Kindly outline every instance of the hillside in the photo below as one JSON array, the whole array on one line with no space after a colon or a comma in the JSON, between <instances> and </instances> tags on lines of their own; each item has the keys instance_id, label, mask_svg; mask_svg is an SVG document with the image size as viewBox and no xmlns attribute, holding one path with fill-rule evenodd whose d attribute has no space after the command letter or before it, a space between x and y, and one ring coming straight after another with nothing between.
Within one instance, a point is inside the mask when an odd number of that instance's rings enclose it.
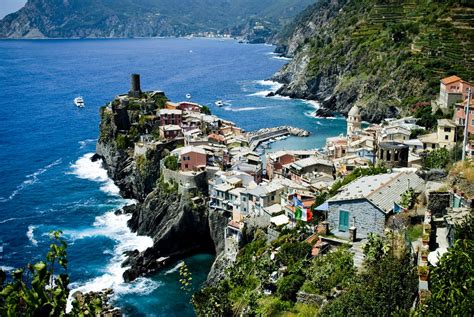
<instances>
[{"instance_id":1,"label":"hillside","mask_svg":"<svg viewBox=\"0 0 474 317\"><path fill-rule=\"evenodd\" d=\"M313 0L264 0L260 1L246 0L82 0L28 0L25 6L17 12L9 15L0 21L0 38L29 38L128 37L180 36L205 32L233 32L234 36L250 34L256 39L260 32L265 38L276 29L287 23L310 4Z\"/></svg>"},{"instance_id":2,"label":"hillside","mask_svg":"<svg viewBox=\"0 0 474 317\"><path fill-rule=\"evenodd\" d=\"M438 91L440 78L454 73L468 81L474 80L474 1L437 1L417 0L394 1L360 0L356 1L340 0L322 0L300 14L295 21L273 39L278 45L277 51L295 58L273 77L285 84L280 90L280 94L293 97L320 100L324 109L338 112L345 113L355 104L361 106L364 120L376 121L402 113L407 113L412 105L419 101L429 101Z\"/></svg>"}]
</instances>

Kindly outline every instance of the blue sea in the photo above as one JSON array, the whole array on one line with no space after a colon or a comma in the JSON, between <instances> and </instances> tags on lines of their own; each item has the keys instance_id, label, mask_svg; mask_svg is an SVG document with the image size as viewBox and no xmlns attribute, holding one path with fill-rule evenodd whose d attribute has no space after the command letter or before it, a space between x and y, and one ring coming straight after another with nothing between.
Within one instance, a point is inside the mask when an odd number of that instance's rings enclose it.
<instances>
[{"instance_id":1,"label":"blue sea","mask_svg":"<svg viewBox=\"0 0 474 317\"><path fill-rule=\"evenodd\" d=\"M49 245L48 232L52 230L62 230L68 243L69 269L74 290L98 290L108 287L115 289L114 303L131 316L194 316L190 302L191 293L180 289L178 268L182 263L176 263L151 278L141 278L130 284L123 283L121 263L124 251L136 249L142 250L152 244L151 238L135 236L126 226L127 216L115 216L114 211L130 202L118 196L118 189L109 178L99 162L93 163L88 159L94 151L98 133L99 108L118 94L128 91L130 73L140 73L143 90L164 90L171 100L182 101L189 92L193 101L210 106L214 114L232 121L247 130L283 125L292 125L309 130L312 134L310 138L290 138L272 144L272 150L287 149L319 148L323 146L325 138L343 133L347 124L341 118L327 119L315 118L313 114L318 104L280 97L265 98L266 93L277 89L279 84L266 80L288 61L272 54L273 47L265 45L244 45L232 40L182 39L125 39L121 40L44 40L0 41L0 252L0 267L9 270L43 258ZM193 290L197 289L205 279L213 260L213 255L200 254L184 260L193 276ZM77 95L82 95L87 106L83 109L76 108L72 101ZM217 100L223 100L224 106L220 109L213 104Z\"/></svg>"}]
</instances>

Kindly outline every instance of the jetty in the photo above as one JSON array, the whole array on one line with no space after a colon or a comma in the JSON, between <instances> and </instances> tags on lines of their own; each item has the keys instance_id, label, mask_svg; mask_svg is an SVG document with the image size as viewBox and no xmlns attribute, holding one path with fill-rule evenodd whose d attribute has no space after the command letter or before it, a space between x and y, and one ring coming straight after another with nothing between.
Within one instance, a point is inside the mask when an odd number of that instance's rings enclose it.
<instances>
[{"instance_id":1,"label":"jetty","mask_svg":"<svg viewBox=\"0 0 474 317\"><path fill-rule=\"evenodd\" d=\"M248 140L249 146L252 151L256 149L261 143L280 137L291 136L306 137L310 135L309 131L303 129L290 126L279 126L281 127L265 128L255 131L246 133L246 136Z\"/></svg>"}]
</instances>

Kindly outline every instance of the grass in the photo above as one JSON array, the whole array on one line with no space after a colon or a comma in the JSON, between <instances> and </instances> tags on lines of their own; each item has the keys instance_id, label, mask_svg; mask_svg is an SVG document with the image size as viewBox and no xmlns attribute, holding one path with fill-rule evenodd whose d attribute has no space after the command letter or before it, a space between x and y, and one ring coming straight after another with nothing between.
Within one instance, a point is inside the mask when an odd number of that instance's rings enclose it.
<instances>
[{"instance_id":1,"label":"grass","mask_svg":"<svg viewBox=\"0 0 474 317\"><path fill-rule=\"evenodd\" d=\"M416 224L407 229L407 235L410 241L415 241L421 237L423 233L423 228L422 224Z\"/></svg>"}]
</instances>

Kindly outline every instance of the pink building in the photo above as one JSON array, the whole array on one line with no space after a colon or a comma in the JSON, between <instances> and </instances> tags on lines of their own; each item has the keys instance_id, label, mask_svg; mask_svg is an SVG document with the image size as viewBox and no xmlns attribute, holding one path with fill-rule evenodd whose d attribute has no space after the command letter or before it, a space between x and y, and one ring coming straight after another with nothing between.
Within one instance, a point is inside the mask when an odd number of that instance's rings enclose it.
<instances>
[{"instance_id":1,"label":"pink building","mask_svg":"<svg viewBox=\"0 0 474 317\"><path fill-rule=\"evenodd\" d=\"M275 174L279 174L281 175L283 171L283 165L289 164L295 162L295 156L287 152L283 151L278 151L280 152L271 153L267 156L266 165L266 174L269 180L271 180L277 175Z\"/></svg>"},{"instance_id":2,"label":"pink building","mask_svg":"<svg viewBox=\"0 0 474 317\"><path fill-rule=\"evenodd\" d=\"M201 112L201 108L198 104L189 102L180 102L178 106L177 105L177 109L184 111L195 112Z\"/></svg>"},{"instance_id":3,"label":"pink building","mask_svg":"<svg viewBox=\"0 0 474 317\"><path fill-rule=\"evenodd\" d=\"M160 125L162 126L169 125L174 125L181 126L182 122L182 112L181 110L161 109L159 112L160 121Z\"/></svg>"},{"instance_id":4,"label":"pink building","mask_svg":"<svg viewBox=\"0 0 474 317\"><path fill-rule=\"evenodd\" d=\"M182 171L190 171L201 170L205 168L207 163L207 155L204 149L199 147L192 146L188 146L181 149L180 156L179 155L180 169Z\"/></svg>"},{"instance_id":5,"label":"pink building","mask_svg":"<svg viewBox=\"0 0 474 317\"><path fill-rule=\"evenodd\" d=\"M464 127L466 115L465 108L467 102L463 102L465 103L457 103L456 106L454 117L455 123ZM469 110L469 114L468 131L469 135L473 135L474 133L474 100L471 100L470 108Z\"/></svg>"},{"instance_id":6,"label":"pink building","mask_svg":"<svg viewBox=\"0 0 474 317\"><path fill-rule=\"evenodd\" d=\"M438 100L438 103L441 109L445 110L458 102L463 101L467 98L467 89L469 88L473 89L474 88L472 84L468 82L463 80L457 76L448 76L450 77L443 78L440 82L440 92Z\"/></svg>"}]
</instances>

